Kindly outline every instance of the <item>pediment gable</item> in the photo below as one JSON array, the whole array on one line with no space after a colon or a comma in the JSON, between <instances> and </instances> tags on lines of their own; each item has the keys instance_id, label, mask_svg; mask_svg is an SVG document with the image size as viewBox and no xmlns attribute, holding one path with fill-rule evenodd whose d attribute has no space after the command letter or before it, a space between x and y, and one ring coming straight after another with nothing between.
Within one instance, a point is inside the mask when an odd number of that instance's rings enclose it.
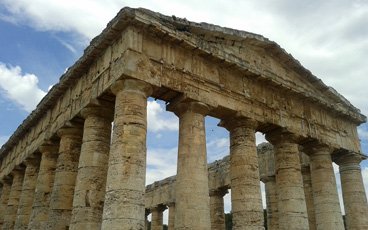
<instances>
[{"instance_id":1,"label":"pediment gable","mask_svg":"<svg viewBox=\"0 0 368 230\"><path fill-rule=\"evenodd\" d=\"M366 117L344 97L331 87L324 84L321 79L312 74L309 70L303 67L301 63L288 53L276 43L260 35L243 31L218 26L206 23L199 23L193 22L173 16L167 16L141 8L137 9L124 8L121 12L131 14L135 21L147 24L159 31L165 34L182 41L186 44L201 50L205 53L226 62L230 62L246 72L250 72L261 77L265 80L290 90L297 94L309 99L309 100L319 102L323 106L327 107L350 118L358 123L362 123L366 121Z\"/></svg>"}]
</instances>

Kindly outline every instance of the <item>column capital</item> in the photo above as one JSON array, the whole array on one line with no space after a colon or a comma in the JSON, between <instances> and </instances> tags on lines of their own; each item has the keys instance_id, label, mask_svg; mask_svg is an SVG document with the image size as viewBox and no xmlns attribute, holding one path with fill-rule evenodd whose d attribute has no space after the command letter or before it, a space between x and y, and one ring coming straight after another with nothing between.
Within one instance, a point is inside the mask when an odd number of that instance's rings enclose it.
<instances>
[{"instance_id":1,"label":"column capital","mask_svg":"<svg viewBox=\"0 0 368 230\"><path fill-rule=\"evenodd\" d=\"M303 146L302 151L311 157L317 155L331 155L333 148L326 144L315 142L309 142L305 144L303 144Z\"/></svg>"},{"instance_id":2,"label":"column capital","mask_svg":"<svg viewBox=\"0 0 368 230\"><path fill-rule=\"evenodd\" d=\"M38 166L40 162L40 158L38 157L34 157L32 158L28 158L23 161L23 162L27 167L29 166L33 167L37 167Z\"/></svg>"},{"instance_id":3,"label":"column capital","mask_svg":"<svg viewBox=\"0 0 368 230\"><path fill-rule=\"evenodd\" d=\"M61 128L57 131L57 135L60 137L65 136L77 136L79 137L83 135L83 129L82 127L78 127L74 126L72 127L65 127Z\"/></svg>"},{"instance_id":4,"label":"column capital","mask_svg":"<svg viewBox=\"0 0 368 230\"><path fill-rule=\"evenodd\" d=\"M170 104L167 106L167 110L173 112L179 117L186 112L188 112L188 111L200 114L204 116L206 116L210 110L210 107L204 103L197 101L180 101L175 103Z\"/></svg>"},{"instance_id":5,"label":"column capital","mask_svg":"<svg viewBox=\"0 0 368 230\"><path fill-rule=\"evenodd\" d=\"M105 104L100 103L99 104L95 104L89 105L81 110L81 116L85 119L90 116L94 116L106 118L112 121L113 120L114 112L114 105L109 103L103 103Z\"/></svg>"},{"instance_id":6,"label":"column capital","mask_svg":"<svg viewBox=\"0 0 368 230\"><path fill-rule=\"evenodd\" d=\"M121 91L133 91L144 95L144 97L147 97L151 95L153 90L151 85L150 84L140 80L134 79L123 79L115 82L111 87L111 89L112 93L116 95L117 94Z\"/></svg>"},{"instance_id":7,"label":"column capital","mask_svg":"<svg viewBox=\"0 0 368 230\"><path fill-rule=\"evenodd\" d=\"M150 208L151 212L154 211L162 212L167 209L165 205L161 204L158 205Z\"/></svg>"},{"instance_id":8,"label":"column capital","mask_svg":"<svg viewBox=\"0 0 368 230\"><path fill-rule=\"evenodd\" d=\"M0 179L0 183L3 185L6 184L11 185L12 181L12 180L11 176L4 176L4 177Z\"/></svg>"},{"instance_id":9,"label":"column capital","mask_svg":"<svg viewBox=\"0 0 368 230\"><path fill-rule=\"evenodd\" d=\"M53 153L57 154L58 152L58 147L59 147L58 145L51 142L46 142L44 143L38 147L38 151L39 150L41 154L48 153Z\"/></svg>"},{"instance_id":10,"label":"column capital","mask_svg":"<svg viewBox=\"0 0 368 230\"><path fill-rule=\"evenodd\" d=\"M263 176L259 179L264 183L271 182L275 182L276 180L275 175L269 175L265 176Z\"/></svg>"},{"instance_id":11,"label":"column capital","mask_svg":"<svg viewBox=\"0 0 368 230\"><path fill-rule=\"evenodd\" d=\"M257 128L258 124L258 122L249 118L235 116L228 119L221 120L221 121L218 125L218 126L223 127L229 131L233 130L234 128L243 127L249 128L254 130Z\"/></svg>"},{"instance_id":12,"label":"column capital","mask_svg":"<svg viewBox=\"0 0 368 230\"><path fill-rule=\"evenodd\" d=\"M221 188L217 189L211 189L209 192L209 196L218 196L222 197L226 195L228 193L228 189L224 188Z\"/></svg>"},{"instance_id":13,"label":"column capital","mask_svg":"<svg viewBox=\"0 0 368 230\"><path fill-rule=\"evenodd\" d=\"M10 173L10 174L13 178L18 176L22 176L24 172L24 168L20 168L18 169L13 169Z\"/></svg>"},{"instance_id":14,"label":"column capital","mask_svg":"<svg viewBox=\"0 0 368 230\"><path fill-rule=\"evenodd\" d=\"M334 162L339 165L341 171L343 167L347 169L349 168L353 169L359 169L360 171L360 162L365 159L365 156L357 153L349 152L343 152L338 155L339 156L334 156Z\"/></svg>"},{"instance_id":15,"label":"column capital","mask_svg":"<svg viewBox=\"0 0 368 230\"><path fill-rule=\"evenodd\" d=\"M169 207L169 208L175 206L175 202L169 202L165 204L165 205Z\"/></svg>"},{"instance_id":16,"label":"column capital","mask_svg":"<svg viewBox=\"0 0 368 230\"><path fill-rule=\"evenodd\" d=\"M297 135L286 130L282 128L277 128L279 129L276 129L266 133L265 137L271 144L275 145L285 143L293 143L297 144L299 140L298 136Z\"/></svg>"}]
</instances>

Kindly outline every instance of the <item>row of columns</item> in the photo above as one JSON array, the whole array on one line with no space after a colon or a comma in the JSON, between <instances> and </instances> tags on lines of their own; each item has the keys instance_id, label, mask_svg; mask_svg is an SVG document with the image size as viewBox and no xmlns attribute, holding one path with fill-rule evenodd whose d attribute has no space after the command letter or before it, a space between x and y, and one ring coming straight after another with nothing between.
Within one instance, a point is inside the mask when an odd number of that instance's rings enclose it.
<instances>
[{"instance_id":1,"label":"row of columns","mask_svg":"<svg viewBox=\"0 0 368 230\"><path fill-rule=\"evenodd\" d=\"M91 229L145 229L145 208L144 203L146 164L147 98L152 92L151 85L137 80L128 79L117 81L111 91L116 95L115 106L97 104L83 109L81 114L85 120L83 128L74 124L59 130L60 141L58 147L49 143L40 147L41 159L30 159L25 162L25 169L20 168L12 172L12 182L4 178L0 202L6 206L0 209L3 229L35 229L39 228L54 229L79 229L87 227ZM179 118L179 137L175 211L169 224L174 223L175 229L208 229L221 223L211 222L211 215L221 216L219 210L224 207L219 194L209 194L207 168L206 140L204 119L211 108L200 102L183 101L176 103L171 103L167 109L174 112ZM230 175L232 194L233 229L263 229L263 212L259 182L259 171L255 135L258 123L248 119L232 117L219 124L230 131ZM271 210L271 215L278 215L277 229L308 229L310 224L303 180L301 169L297 139L289 133L271 132L265 136L275 147L276 172L274 180L270 179L268 189L274 185L276 193L268 193L269 203L277 203L277 210ZM328 148L317 145L310 149L311 165L310 170L316 229L342 229L343 225L339 208L330 152ZM340 169L348 222L348 226L366 226L366 220L355 220L356 213L364 214L367 205L358 162L344 160ZM152 217L156 220L162 219L162 210L152 210ZM111 120L115 121L111 138Z\"/></svg>"},{"instance_id":2,"label":"row of columns","mask_svg":"<svg viewBox=\"0 0 368 230\"><path fill-rule=\"evenodd\" d=\"M275 162L275 176L271 175L261 179L265 184L267 208L267 217L268 229L345 229L342 217L331 156L332 150L327 146L309 142L308 147L304 147L303 151L309 155L309 165L301 166L298 147L296 137L288 133L275 133L271 137L269 133L266 137L274 146ZM359 164L362 159L360 155L352 154L334 160L340 167L341 183L344 200L346 224L347 229L368 229L368 220L363 213L367 213L368 209L361 172ZM349 178L345 175L354 175L354 179ZM355 191L348 194L345 190ZM349 213L348 209L355 209ZM282 142L279 137L283 137Z\"/></svg>"}]
</instances>

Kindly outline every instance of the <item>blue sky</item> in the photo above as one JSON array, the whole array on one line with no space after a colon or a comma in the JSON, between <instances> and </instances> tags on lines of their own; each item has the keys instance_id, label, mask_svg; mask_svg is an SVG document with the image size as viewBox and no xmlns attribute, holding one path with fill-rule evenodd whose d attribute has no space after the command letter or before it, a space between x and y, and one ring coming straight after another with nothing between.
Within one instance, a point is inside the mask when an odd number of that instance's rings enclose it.
<instances>
[{"instance_id":1,"label":"blue sky","mask_svg":"<svg viewBox=\"0 0 368 230\"><path fill-rule=\"evenodd\" d=\"M279 0L250 1L230 0L197 1L191 0L182 1L172 0L151 1L147 0L139 1L101 0L62 1L56 0L0 0L0 121L0 145L4 143L7 139L32 110L52 85L56 83L63 72L79 58L91 39L98 34L123 6L143 7L169 15L174 15L198 22L202 21L261 34L278 43L327 84L333 87L348 99L366 115L368 114L368 91L366 87L368 83L368 2L363 0L309 1ZM178 134L178 121L174 114L165 111L164 103L150 99L148 103L149 114L148 151L148 166L147 182L151 182L176 174L176 157ZM227 155L229 143L227 131L216 126L219 120L207 117L206 122L208 157L209 162ZM364 154L368 152L368 125L364 124L358 128ZM363 179L368 183L368 163L363 162ZM257 142L263 141L262 135L257 134Z\"/></svg>"}]
</instances>

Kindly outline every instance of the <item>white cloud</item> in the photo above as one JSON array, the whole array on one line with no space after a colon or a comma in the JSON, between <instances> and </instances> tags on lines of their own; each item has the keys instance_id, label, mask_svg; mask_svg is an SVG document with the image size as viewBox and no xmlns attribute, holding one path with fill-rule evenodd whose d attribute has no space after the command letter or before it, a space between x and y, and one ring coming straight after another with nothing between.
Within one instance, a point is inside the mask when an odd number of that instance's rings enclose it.
<instances>
[{"instance_id":1,"label":"white cloud","mask_svg":"<svg viewBox=\"0 0 368 230\"><path fill-rule=\"evenodd\" d=\"M148 130L153 132L164 131L177 131L178 129L179 123L178 119L173 113L167 112L166 112L161 104L156 101L148 101L147 108L147 114Z\"/></svg>"},{"instance_id":2,"label":"white cloud","mask_svg":"<svg viewBox=\"0 0 368 230\"><path fill-rule=\"evenodd\" d=\"M153 182L161 180L171 176L176 175L177 163L177 147L173 148L162 148L152 149L148 148L147 153L147 165L146 180L146 184L152 184Z\"/></svg>"},{"instance_id":3,"label":"white cloud","mask_svg":"<svg viewBox=\"0 0 368 230\"><path fill-rule=\"evenodd\" d=\"M11 66L7 66L0 62L0 87L7 98L15 102L23 109L28 112L31 112L36 106L41 99L45 96L46 92L42 91L38 86L38 79L36 75L27 73L23 74L21 68L18 66L15 67Z\"/></svg>"}]
</instances>

